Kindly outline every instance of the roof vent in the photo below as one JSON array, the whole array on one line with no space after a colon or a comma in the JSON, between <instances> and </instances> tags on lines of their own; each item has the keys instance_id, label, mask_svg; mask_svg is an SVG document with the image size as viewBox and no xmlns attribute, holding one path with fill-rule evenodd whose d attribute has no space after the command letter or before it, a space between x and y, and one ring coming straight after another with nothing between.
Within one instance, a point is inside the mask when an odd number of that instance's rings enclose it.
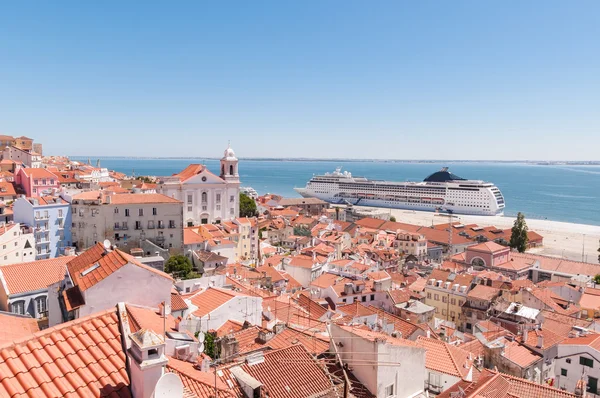
<instances>
[{"instance_id":1,"label":"roof vent","mask_svg":"<svg viewBox=\"0 0 600 398\"><path fill-rule=\"evenodd\" d=\"M100 267L99 263L95 263L90 267L82 272L81 271L81 276L83 277Z\"/></svg>"}]
</instances>

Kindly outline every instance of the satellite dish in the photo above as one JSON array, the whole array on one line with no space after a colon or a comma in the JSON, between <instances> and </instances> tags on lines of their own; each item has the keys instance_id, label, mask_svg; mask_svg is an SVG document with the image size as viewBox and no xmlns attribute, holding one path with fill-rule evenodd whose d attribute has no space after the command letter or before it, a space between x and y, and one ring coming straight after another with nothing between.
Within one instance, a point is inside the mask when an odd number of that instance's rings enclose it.
<instances>
[{"instance_id":1,"label":"satellite dish","mask_svg":"<svg viewBox=\"0 0 600 398\"><path fill-rule=\"evenodd\" d=\"M204 352L204 348L205 348L203 343L201 343L198 348L198 353L201 354Z\"/></svg>"},{"instance_id":2,"label":"satellite dish","mask_svg":"<svg viewBox=\"0 0 600 398\"><path fill-rule=\"evenodd\" d=\"M106 239L107 240L104 240L103 244L105 249L108 250L111 248L111 244L110 240Z\"/></svg>"},{"instance_id":3,"label":"satellite dish","mask_svg":"<svg viewBox=\"0 0 600 398\"><path fill-rule=\"evenodd\" d=\"M205 340L205 334L203 332L199 332L197 338L200 343L203 343Z\"/></svg>"},{"instance_id":4,"label":"satellite dish","mask_svg":"<svg viewBox=\"0 0 600 398\"><path fill-rule=\"evenodd\" d=\"M179 376L174 373L165 373L159 380L156 385L154 393L154 398L183 398L184 389L183 384Z\"/></svg>"}]
</instances>

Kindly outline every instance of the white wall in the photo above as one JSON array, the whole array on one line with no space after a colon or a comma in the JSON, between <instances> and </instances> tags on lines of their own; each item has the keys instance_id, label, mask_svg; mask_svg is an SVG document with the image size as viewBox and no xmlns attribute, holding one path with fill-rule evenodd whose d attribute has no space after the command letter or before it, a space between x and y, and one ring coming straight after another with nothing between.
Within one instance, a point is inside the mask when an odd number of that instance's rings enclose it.
<instances>
[{"instance_id":1,"label":"white wall","mask_svg":"<svg viewBox=\"0 0 600 398\"><path fill-rule=\"evenodd\" d=\"M590 376L600 380L600 352L597 351L586 345L570 345L560 344L558 347L558 357L555 361L554 367L556 378L556 382L555 386L558 388L564 388L569 392L573 393L577 382L581 378L584 370L586 376ZM593 360L593 367L584 366L579 363L582 356ZM567 376L561 376L561 369L567 369ZM568 358L571 363L567 363ZM592 396L590 393L588 396Z\"/></svg>"},{"instance_id":2,"label":"white wall","mask_svg":"<svg viewBox=\"0 0 600 398\"><path fill-rule=\"evenodd\" d=\"M249 296L236 296L227 302L201 318L196 317L192 315L193 318L200 319L200 330L204 332L213 329L219 329L227 320L233 320L242 323L247 321L253 325L261 325L262 321L262 298ZM197 308L189 300L185 300L188 305L190 314L194 312Z\"/></svg>"},{"instance_id":3,"label":"white wall","mask_svg":"<svg viewBox=\"0 0 600 398\"><path fill-rule=\"evenodd\" d=\"M302 285L302 286L307 287L309 286L313 279L311 279L312 272L312 268L306 268L297 266L293 266L286 264L281 268L286 272Z\"/></svg>"},{"instance_id":4,"label":"white wall","mask_svg":"<svg viewBox=\"0 0 600 398\"><path fill-rule=\"evenodd\" d=\"M425 350L417 347L399 346L383 342L374 342L358 337L354 334L341 328L335 324L331 324L331 333L333 340L337 343L336 347L343 362L348 364L354 375L368 390L379 398L388 398L385 393L385 388L394 383L394 397L398 398L411 397L424 390L424 382L426 377L425 360ZM364 363L364 361L383 362L388 364L378 366ZM399 364L393 367L389 364ZM338 345L341 341L342 346Z\"/></svg>"},{"instance_id":5,"label":"white wall","mask_svg":"<svg viewBox=\"0 0 600 398\"><path fill-rule=\"evenodd\" d=\"M224 286L226 279L226 275L215 275L211 276L185 280L176 281L175 286L184 294L193 292L201 288L206 289L209 287L216 287L221 288Z\"/></svg>"},{"instance_id":6,"label":"white wall","mask_svg":"<svg viewBox=\"0 0 600 398\"><path fill-rule=\"evenodd\" d=\"M164 301L170 304L172 282L171 280L153 272L129 263L82 293L86 304L79 309L79 317L81 317L107 309L115 307L117 303L124 302L158 309L158 305Z\"/></svg>"}]
</instances>

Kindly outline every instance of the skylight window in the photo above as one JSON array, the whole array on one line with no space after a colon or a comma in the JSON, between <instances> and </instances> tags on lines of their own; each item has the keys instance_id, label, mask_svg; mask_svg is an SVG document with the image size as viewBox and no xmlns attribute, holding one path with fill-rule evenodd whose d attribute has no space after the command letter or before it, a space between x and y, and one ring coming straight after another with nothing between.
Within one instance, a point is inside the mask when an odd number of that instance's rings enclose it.
<instances>
[{"instance_id":1,"label":"skylight window","mask_svg":"<svg viewBox=\"0 0 600 398\"><path fill-rule=\"evenodd\" d=\"M86 276L86 275L100 267L99 263L95 263L90 267L82 272L81 275L82 276Z\"/></svg>"}]
</instances>

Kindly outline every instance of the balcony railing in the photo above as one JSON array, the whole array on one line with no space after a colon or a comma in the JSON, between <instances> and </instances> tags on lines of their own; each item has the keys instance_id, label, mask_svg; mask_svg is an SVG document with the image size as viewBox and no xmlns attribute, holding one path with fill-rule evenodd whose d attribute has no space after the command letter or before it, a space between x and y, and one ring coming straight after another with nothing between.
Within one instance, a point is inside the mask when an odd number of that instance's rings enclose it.
<instances>
[{"instance_id":1,"label":"balcony railing","mask_svg":"<svg viewBox=\"0 0 600 398\"><path fill-rule=\"evenodd\" d=\"M50 238L48 237L41 237L36 241L36 245L39 245L46 244L50 243Z\"/></svg>"},{"instance_id":2,"label":"balcony railing","mask_svg":"<svg viewBox=\"0 0 600 398\"><path fill-rule=\"evenodd\" d=\"M40 215L38 216L34 216L35 220L45 220L49 219L49 215Z\"/></svg>"}]
</instances>

